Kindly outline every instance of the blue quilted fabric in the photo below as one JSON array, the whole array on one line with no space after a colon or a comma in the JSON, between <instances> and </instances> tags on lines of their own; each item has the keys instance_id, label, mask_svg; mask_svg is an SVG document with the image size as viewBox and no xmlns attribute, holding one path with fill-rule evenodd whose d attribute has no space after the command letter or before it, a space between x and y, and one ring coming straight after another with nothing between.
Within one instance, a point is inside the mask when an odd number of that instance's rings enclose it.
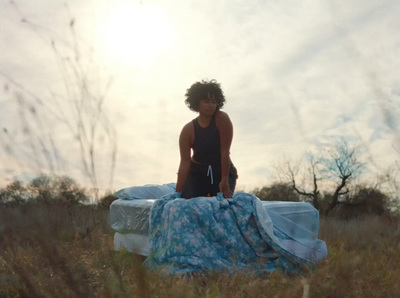
<instances>
[{"instance_id":1,"label":"blue quilted fabric","mask_svg":"<svg viewBox=\"0 0 400 298\"><path fill-rule=\"evenodd\" d=\"M188 200L179 198L179 193L164 196L164 197L154 203L151 212L149 237L151 245L151 252L145 263L145 267L169 274L188 274L218 271L233 273L237 271L247 271L253 274L271 272L279 269L286 272L300 272L302 267L314 264L313 260L299 257L280 246L280 239L275 236L273 223L267 212L258 198L252 194L246 193L235 194L232 199L224 199L220 193L215 197L199 197Z\"/></svg>"}]
</instances>

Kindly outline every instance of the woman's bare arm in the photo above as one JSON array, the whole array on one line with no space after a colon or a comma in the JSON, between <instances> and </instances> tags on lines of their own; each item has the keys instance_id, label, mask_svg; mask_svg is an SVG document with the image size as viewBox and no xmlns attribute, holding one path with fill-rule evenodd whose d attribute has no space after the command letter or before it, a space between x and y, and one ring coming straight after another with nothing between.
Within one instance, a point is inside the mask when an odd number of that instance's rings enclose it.
<instances>
[{"instance_id":1,"label":"woman's bare arm","mask_svg":"<svg viewBox=\"0 0 400 298\"><path fill-rule=\"evenodd\" d=\"M178 171L178 176L176 186L176 192L181 192L184 184L189 173L191 160L191 150L193 135L193 125L190 121L189 123L185 125L181 132L179 139L180 157L180 163Z\"/></svg>"},{"instance_id":2,"label":"woman's bare arm","mask_svg":"<svg viewBox=\"0 0 400 298\"><path fill-rule=\"evenodd\" d=\"M226 198L232 197L232 193L229 187L229 173L231 160L230 159L230 149L233 137L233 126L231 121L229 117L226 113L219 111L217 121L217 126L219 130L220 135L221 155L221 181L219 186L220 190Z\"/></svg>"}]
</instances>

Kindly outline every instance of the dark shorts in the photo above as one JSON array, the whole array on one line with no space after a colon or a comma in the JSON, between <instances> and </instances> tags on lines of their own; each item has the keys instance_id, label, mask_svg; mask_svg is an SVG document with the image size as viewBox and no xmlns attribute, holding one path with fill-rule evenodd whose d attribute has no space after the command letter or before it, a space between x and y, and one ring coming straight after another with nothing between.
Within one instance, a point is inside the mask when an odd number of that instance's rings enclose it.
<instances>
[{"instance_id":1,"label":"dark shorts","mask_svg":"<svg viewBox=\"0 0 400 298\"><path fill-rule=\"evenodd\" d=\"M188 176L182 188L181 195L182 198L186 198L188 199L201 196L216 196L219 191L219 184L221 180L221 168L218 166L214 166L198 164L192 162ZM232 163L230 167L228 183L230 188L234 193L237 177L238 179L237 170Z\"/></svg>"}]
</instances>

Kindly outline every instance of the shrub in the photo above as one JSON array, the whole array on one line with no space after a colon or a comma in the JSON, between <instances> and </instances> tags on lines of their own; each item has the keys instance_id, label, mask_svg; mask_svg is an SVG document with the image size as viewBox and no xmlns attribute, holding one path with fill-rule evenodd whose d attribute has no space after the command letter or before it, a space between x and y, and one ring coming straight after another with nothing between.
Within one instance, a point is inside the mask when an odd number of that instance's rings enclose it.
<instances>
[{"instance_id":1,"label":"shrub","mask_svg":"<svg viewBox=\"0 0 400 298\"><path fill-rule=\"evenodd\" d=\"M356 189L354 193L347 196L334 210L333 214L341 218L349 219L367 215L383 215L389 212L388 211L387 205L389 201L389 197L385 194L376 188L359 186Z\"/></svg>"},{"instance_id":2,"label":"shrub","mask_svg":"<svg viewBox=\"0 0 400 298\"><path fill-rule=\"evenodd\" d=\"M18 205L26 203L31 197L29 191L26 187L23 182L19 181L14 181L3 189L0 190L0 203L3 204L14 205Z\"/></svg>"},{"instance_id":3,"label":"shrub","mask_svg":"<svg viewBox=\"0 0 400 298\"><path fill-rule=\"evenodd\" d=\"M275 183L270 186L265 186L261 188L262 189L256 188L253 192L253 194L259 198L260 200L267 201L296 201L296 202L300 201L300 197L299 196L288 183Z\"/></svg>"},{"instance_id":4,"label":"shrub","mask_svg":"<svg viewBox=\"0 0 400 298\"><path fill-rule=\"evenodd\" d=\"M35 200L45 202L50 202L59 201L70 204L86 203L90 200L86 194L85 189L80 187L75 180L67 176L51 176L43 174L31 180L30 189L32 193Z\"/></svg>"},{"instance_id":5,"label":"shrub","mask_svg":"<svg viewBox=\"0 0 400 298\"><path fill-rule=\"evenodd\" d=\"M107 209L109 209L109 207L113 201L117 200L118 198L114 195L110 193L110 194L107 195L100 199L97 205L102 208Z\"/></svg>"},{"instance_id":6,"label":"shrub","mask_svg":"<svg viewBox=\"0 0 400 298\"><path fill-rule=\"evenodd\" d=\"M67 176L49 176L43 174L33 179L29 184L18 181L13 182L5 187L6 188L0 190L0 203L14 206L29 203L37 202L74 204L85 203L89 201L89 199L84 188L81 188L75 181L75 180Z\"/></svg>"}]
</instances>

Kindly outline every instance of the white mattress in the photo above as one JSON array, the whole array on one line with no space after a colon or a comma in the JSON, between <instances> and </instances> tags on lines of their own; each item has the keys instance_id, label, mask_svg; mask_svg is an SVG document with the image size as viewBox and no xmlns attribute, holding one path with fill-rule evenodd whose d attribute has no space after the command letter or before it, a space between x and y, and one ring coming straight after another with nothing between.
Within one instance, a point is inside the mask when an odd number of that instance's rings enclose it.
<instances>
[{"instance_id":1,"label":"white mattress","mask_svg":"<svg viewBox=\"0 0 400 298\"><path fill-rule=\"evenodd\" d=\"M128 200L124 200L118 199L111 204L109 212L111 228L116 232L114 236L114 249L119 250L124 249L141 255L148 256L150 247L148 239L149 219L152 205L156 201L152 199ZM275 225L283 227L277 231L281 239L287 237L284 235L290 235L287 239L287 245L291 247L291 238L296 239L317 239L319 230L319 213L310 203L300 202L263 201L262 204L267 211ZM303 245L308 244L302 240Z\"/></svg>"},{"instance_id":2,"label":"white mattress","mask_svg":"<svg viewBox=\"0 0 400 298\"><path fill-rule=\"evenodd\" d=\"M109 214L111 227L114 231L122 233L133 233L141 235L147 235L148 233L150 212L151 212L151 207L155 201L154 199L134 200L125 200L117 199L110 206ZM319 213L311 204L303 202L270 201L269 201L261 201L270 216L274 214L280 217L293 222L299 223L307 229L311 231L318 232L319 226Z\"/></svg>"},{"instance_id":3,"label":"white mattress","mask_svg":"<svg viewBox=\"0 0 400 298\"><path fill-rule=\"evenodd\" d=\"M116 232L114 236L114 250L118 251L124 249L133 253L140 254L138 255L148 256L150 252L150 248L149 239L147 235L140 235L132 233L122 234L118 232Z\"/></svg>"},{"instance_id":4,"label":"white mattress","mask_svg":"<svg viewBox=\"0 0 400 298\"><path fill-rule=\"evenodd\" d=\"M109 213L111 228L117 232L124 233L133 233L141 235L148 235L149 221L151 207L155 201L154 199L126 200L119 199L114 201L113 201L110 207Z\"/></svg>"}]
</instances>

